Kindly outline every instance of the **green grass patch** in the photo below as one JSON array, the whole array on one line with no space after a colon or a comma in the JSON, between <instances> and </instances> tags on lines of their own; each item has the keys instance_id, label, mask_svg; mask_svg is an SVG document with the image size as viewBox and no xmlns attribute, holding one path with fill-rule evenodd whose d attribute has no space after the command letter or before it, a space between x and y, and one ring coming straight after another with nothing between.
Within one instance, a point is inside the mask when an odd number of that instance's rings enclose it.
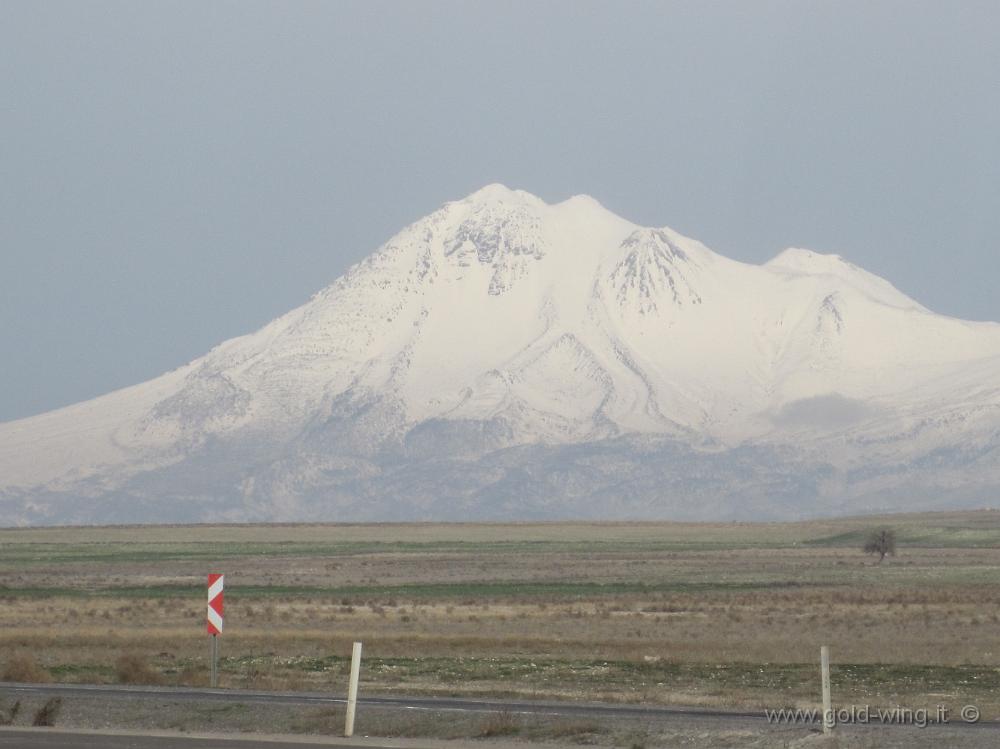
<instances>
[{"instance_id":1,"label":"green grass patch","mask_svg":"<svg viewBox=\"0 0 1000 749\"><path fill-rule=\"evenodd\" d=\"M101 683L115 680L116 672L114 666L89 663L75 663L71 664L57 664L47 669L55 681L60 682Z\"/></svg>"},{"instance_id":2,"label":"green grass patch","mask_svg":"<svg viewBox=\"0 0 1000 749\"><path fill-rule=\"evenodd\" d=\"M291 542L255 543L240 542L144 543L105 543L61 544L30 542L0 544L0 564L16 565L51 564L161 562L172 561L216 561L231 559L301 557L337 557L358 555L450 553L478 555L588 553L648 553L678 551L713 551L789 547L790 543L666 539L662 541L533 541L466 542L458 541L410 542L335 542L324 544Z\"/></svg>"},{"instance_id":3,"label":"green grass patch","mask_svg":"<svg viewBox=\"0 0 1000 749\"><path fill-rule=\"evenodd\" d=\"M641 582L572 582L504 581L383 585L316 586L298 585L249 586L231 585L226 588L227 602L279 597L304 597L434 599L474 598L478 600L494 600L528 597L541 597L551 600L612 596L624 594L726 592L785 589L807 587L814 584L791 580L775 581L726 581L645 583ZM130 586L114 586L90 588L40 587L0 587L0 598L76 598L99 597L124 598L180 598L204 595L204 585L200 582L189 585Z\"/></svg>"}]
</instances>

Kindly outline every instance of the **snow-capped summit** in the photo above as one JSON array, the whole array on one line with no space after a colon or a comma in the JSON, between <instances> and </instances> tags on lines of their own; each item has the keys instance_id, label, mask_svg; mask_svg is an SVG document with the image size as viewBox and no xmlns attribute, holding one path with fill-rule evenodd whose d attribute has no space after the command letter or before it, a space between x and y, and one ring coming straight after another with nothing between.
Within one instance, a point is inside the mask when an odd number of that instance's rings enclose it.
<instances>
[{"instance_id":1,"label":"snow-capped summit","mask_svg":"<svg viewBox=\"0 0 1000 749\"><path fill-rule=\"evenodd\" d=\"M822 254L806 249L788 248L767 263L766 267L808 276L820 276L827 275L858 288L883 303L907 309L927 310L897 289L888 281L853 264L836 254Z\"/></svg>"},{"instance_id":2,"label":"snow-capped summit","mask_svg":"<svg viewBox=\"0 0 1000 749\"><path fill-rule=\"evenodd\" d=\"M0 499L15 522L331 518L348 505L355 519L609 516L732 517L911 507L921 502L980 503L1000 482L1000 324L967 322L935 315L885 281L837 256L790 248L762 266L735 262L666 227L638 227L583 195L550 205L530 193L493 183L407 227L303 305L249 335L222 343L200 359L155 380L55 412L0 425Z\"/></svg>"}]
</instances>

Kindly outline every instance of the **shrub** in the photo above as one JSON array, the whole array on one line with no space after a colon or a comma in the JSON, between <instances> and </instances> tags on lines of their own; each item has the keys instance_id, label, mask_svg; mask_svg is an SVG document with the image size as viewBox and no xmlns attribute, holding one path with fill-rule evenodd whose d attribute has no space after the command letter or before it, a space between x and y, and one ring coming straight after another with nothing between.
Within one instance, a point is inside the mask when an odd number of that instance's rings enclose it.
<instances>
[{"instance_id":1,"label":"shrub","mask_svg":"<svg viewBox=\"0 0 1000 749\"><path fill-rule=\"evenodd\" d=\"M143 656L137 653L125 653L116 660L116 674L119 682L125 684L161 684L163 680L162 675L151 667Z\"/></svg>"},{"instance_id":2,"label":"shrub","mask_svg":"<svg viewBox=\"0 0 1000 749\"><path fill-rule=\"evenodd\" d=\"M35 683L47 682L51 680L49 673L41 668L32 656L24 654L18 654L9 658L2 674L2 680L10 682Z\"/></svg>"},{"instance_id":3,"label":"shrub","mask_svg":"<svg viewBox=\"0 0 1000 749\"><path fill-rule=\"evenodd\" d=\"M60 711L62 702L61 698L57 697L53 697L48 700L35 714L32 725L38 727L50 727L55 725L55 721Z\"/></svg>"},{"instance_id":4,"label":"shrub","mask_svg":"<svg viewBox=\"0 0 1000 749\"><path fill-rule=\"evenodd\" d=\"M209 669L195 665L187 665L177 674L176 681L177 685L200 687L207 687L210 683L210 674Z\"/></svg>"},{"instance_id":5,"label":"shrub","mask_svg":"<svg viewBox=\"0 0 1000 749\"><path fill-rule=\"evenodd\" d=\"M20 701L18 699L13 705L6 716L0 716L0 726L12 726L20 711L21 705Z\"/></svg>"},{"instance_id":6,"label":"shrub","mask_svg":"<svg viewBox=\"0 0 1000 749\"><path fill-rule=\"evenodd\" d=\"M518 721L512 713L506 710L492 714L483 721L478 734L479 737L507 736L516 734L520 731L521 727Z\"/></svg>"}]
</instances>

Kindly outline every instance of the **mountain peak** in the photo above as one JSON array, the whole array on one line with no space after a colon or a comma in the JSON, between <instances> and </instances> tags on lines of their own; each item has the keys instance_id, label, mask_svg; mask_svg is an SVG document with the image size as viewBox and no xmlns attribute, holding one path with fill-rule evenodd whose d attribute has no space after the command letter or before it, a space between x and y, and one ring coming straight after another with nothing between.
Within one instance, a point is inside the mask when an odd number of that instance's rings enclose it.
<instances>
[{"instance_id":1,"label":"mountain peak","mask_svg":"<svg viewBox=\"0 0 1000 749\"><path fill-rule=\"evenodd\" d=\"M472 193L465 198L461 202L476 204L515 203L542 203L541 199L529 192L522 190L510 188L501 183L490 183Z\"/></svg>"},{"instance_id":2,"label":"mountain peak","mask_svg":"<svg viewBox=\"0 0 1000 749\"><path fill-rule=\"evenodd\" d=\"M608 210L595 198L587 194L576 194L562 201L560 205L588 207L600 209L606 211Z\"/></svg>"},{"instance_id":3,"label":"mountain peak","mask_svg":"<svg viewBox=\"0 0 1000 749\"><path fill-rule=\"evenodd\" d=\"M828 276L847 283L870 297L888 305L906 309L927 310L918 303L900 291L887 280L848 261L838 254L825 254L802 248L788 248L765 264L766 268L802 276Z\"/></svg>"},{"instance_id":4,"label":"mountain peak","mask_svg":"<svg viewBox=\"0 0 1000 749\"><path fill-rule=\"evenodd\" d=\"M786 249L766 263L767 267L808 273L827 272L833 269L841 269L845 267L857 270L857 267L847 261L839 254L827 253L821 253L808 249L791 247Z\"/></svg>"},{"instance_id":5,"label":"mountain peak","mask_svg":"<svg viewBox=\"0 0 1000 749\"><path fill-rule=\"evenodd\" d=\"M595 198L586 194L577 194L558 202L550 204L538 196L528 191L509 187L501 183L490 183L475 191L458 202L479 206L509 205L544 206L563 209L568 209L575 215L583 215L587 213L609 214L624 221Z\"/></svg>"}]
</instances>

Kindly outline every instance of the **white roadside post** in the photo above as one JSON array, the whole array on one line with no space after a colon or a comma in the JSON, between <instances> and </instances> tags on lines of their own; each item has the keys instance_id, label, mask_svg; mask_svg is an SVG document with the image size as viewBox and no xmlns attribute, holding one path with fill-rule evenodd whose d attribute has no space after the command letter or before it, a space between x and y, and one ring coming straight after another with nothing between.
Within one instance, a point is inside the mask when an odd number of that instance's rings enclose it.
<instances>
[{"instance_id":1,"label":"white roadside post","mask_svg":"<svg viewBox=\"0 0 1000 749\"><path fill-rule=\"evenodd\" d=\"M353 646L351 668L345 725L345 737L353 737L359 677L362 646L362 642L354 642Z\"/></svg>"},{"instance_id":2,"label":"white roadside post","mask_svg":"<svg viewBox=\"0 0 1000 749\"><path fill-rule=\"evenodd\" d=\"M822 717L824 734L829 734L833 731L834 725L834 717L832 708L830 675L829 660L829 650L828 646L821 646L821 672L823 715Z\"/></svg>"}]
</instances>

